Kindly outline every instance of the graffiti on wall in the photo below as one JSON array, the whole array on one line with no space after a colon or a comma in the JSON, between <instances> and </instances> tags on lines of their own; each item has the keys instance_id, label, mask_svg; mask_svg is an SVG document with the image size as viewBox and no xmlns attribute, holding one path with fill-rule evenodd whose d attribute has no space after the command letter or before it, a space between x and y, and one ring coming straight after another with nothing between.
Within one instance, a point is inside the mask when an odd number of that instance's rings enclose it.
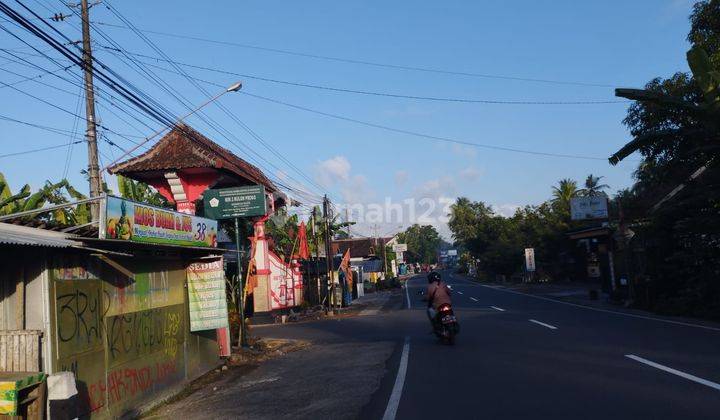
<instances>
[{"instance_id":1,"label":"graffiti on wall","mask_svg":"<svg viewBox=\"0 0 720 420\"><path fill-rule=\"evenodd\" d=\"M180 325L184 310L184 305L175 305L166 307L152 309L109 317L107 319L107 345L110 365L114 366L156 351L161 351L169 357L176 357L178 350L178 346L182 339L182 333Z\"/></svg>"},{"instance_id":2,"label":"graffiti on wall","mask_svg":"<svg viewBox=\"0 0 720 420\"><path fill-rule=\"evenodd\" d=\"M85 351L101 346L104 335L104 318L109 307L109 294L102 290L98 282L82 281L68 281L56 284L56 309L58 325L57 331L58 345L58 352L62 354L71 351Z\"/></svg>"},{"instance_id":3,"label":"graffiti on wall","mask_svg":"<svg viewBox=\"0 0 720 420\"><path fill-rule=\"evenodd\" d=\"M176 383L185 378L184 351L187 328L184 294L185 272L178 268L151 272L135 267L136 273L135 279L129 279L108 268L99 271L81 266L72 266L73 259L58 261L53 270L55 329L55 356L57 369L75 372L82 402L86 413L99 413L107 409L114 415L129 407L135 399L145 397L151 392L159 390L158 386Z\"/></svg>"}]
</instances>

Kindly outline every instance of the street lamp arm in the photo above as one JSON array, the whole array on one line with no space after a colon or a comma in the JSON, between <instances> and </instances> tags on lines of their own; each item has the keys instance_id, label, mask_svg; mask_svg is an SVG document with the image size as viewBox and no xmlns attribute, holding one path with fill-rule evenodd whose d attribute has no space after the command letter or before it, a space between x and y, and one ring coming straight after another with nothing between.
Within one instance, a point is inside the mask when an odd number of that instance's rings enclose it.
<instances>
[{"instance_id":1,"label":"street lamp arm","mask_svg":"<svg viewBox=\"0 0 720 420\"><path fill-rule=\"evenodd\" d=\"M190 116L196 113L225 94L231 92L236 92L240 90L242 86L242 82L237 82L210 98L200 105L188 113L179 118L175 124L177 125ZM132 153L143 145L150 141L170 127L163 127L156 131L132 148L126 151L120 156L112 162L103 167L99 172L101 173L107 170L124 158Z\"/></svg>"}]
</instances>

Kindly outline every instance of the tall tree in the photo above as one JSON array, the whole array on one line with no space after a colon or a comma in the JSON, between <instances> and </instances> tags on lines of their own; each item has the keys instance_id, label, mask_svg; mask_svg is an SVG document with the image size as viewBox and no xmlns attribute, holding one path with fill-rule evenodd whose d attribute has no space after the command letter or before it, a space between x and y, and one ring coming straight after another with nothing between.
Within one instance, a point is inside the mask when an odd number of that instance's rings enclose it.
<instances>
[{"instance_id":1,"label":"tall tree","mask_svg":"<svg viewBox=\"0 0 720 420\"><path fill-rule=\"evenodd\" d=\"M594 197L600 195L604 195L603 190L610 188L610 186L606 184L600 184L601 179L605 177L601 176L596 176L589 174L586 179L584 184L584 188L579 191L580 195L590 197Z\"/></svg>"},{"instance_id":2,"label":"tall tree","mask_svg":"<svg viewBox=\"0 0 720 420\"><path fill-rule=\"evenodd\" d=\"M398 235L399 242L408 244L408 261L413 262L424 263L429 264L437 262L438 253L441 240L440 236L436 229L430 225L424 225L414 224Z\"/></svg>"},{"instance_id":3,"label":"tall tree","mask_svg":"<svg viewBox=\"0 0 720 420\"><path fill-rule=\"evenodd\" d=\"M559 181L557 186L552 186L553 202L557 204L563 208L569 208L570 200L578 195L578 187L576 181L568 178L566 178Z\"/></svg>"},{"instance_id":4,"label":"tall tree","mask_svg":"<svg viewBox=\"0 0 720 420\"><path fill-rule=\"evenodd\" d=\"M651 289L641 295L648 301L640 303L661 313L688 314L720 318L720 287L717 268L720 264L720 171L717 164L720 156L720 0L697 2L691 16L691 30L687 39L693 44L686 57L692 74L678 73L667 79L657 78L649 82L644 89L616 89L616 95L634 100L623 122L630 130L633 139L609 159L614 164L635 152L641 153L642 161L635 174L636 182L632 189L620 192L614 200L616 204L622 204L623 210L632 209L633 216L641 218L632 228L636 233L635 242L640 242L646 251L642 254L643 264L636 265L633 277L652 278Z\"/></svg>"}]
</instances>

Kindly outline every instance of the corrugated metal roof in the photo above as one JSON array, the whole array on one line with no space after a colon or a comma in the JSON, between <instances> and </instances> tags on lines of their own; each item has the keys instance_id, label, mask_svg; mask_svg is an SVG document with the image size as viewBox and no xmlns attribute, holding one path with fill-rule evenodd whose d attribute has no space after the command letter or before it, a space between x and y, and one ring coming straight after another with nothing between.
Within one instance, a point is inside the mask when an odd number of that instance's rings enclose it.
<instances>
[{"instance_id":1,"label":"corrugated metal roof","mask_svg":"<svg viewBox=\"0 0 720 420\"><path fill-rule=\"evenodd\" d=\"M79 243L71 239L77 236L71 234L17 225L6 223L0 223L0 244L27 245L45 247L52 247L65 248L77 245Z\"/></svg>"}]
</instances>

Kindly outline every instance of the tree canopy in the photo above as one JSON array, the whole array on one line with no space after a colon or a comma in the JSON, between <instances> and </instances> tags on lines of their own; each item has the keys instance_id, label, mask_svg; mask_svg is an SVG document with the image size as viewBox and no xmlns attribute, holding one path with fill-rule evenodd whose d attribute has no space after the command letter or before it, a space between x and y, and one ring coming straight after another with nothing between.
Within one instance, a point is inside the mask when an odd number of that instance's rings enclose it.
<instances>
[{"instance_id":1,"label":"tree canopy","mask_svg":"<svg viewBox=\"0 0 720 420\"><path fill-rule=\"evenodd\" d=\"M431 264L437 262L439 249L441 243L441 239L437 230L432 225L424 225L414 224L398 235L398 239L400 243L406 243L408 247L407 258L405 259L409 262Z\"/></svg>"}]
</instances>

